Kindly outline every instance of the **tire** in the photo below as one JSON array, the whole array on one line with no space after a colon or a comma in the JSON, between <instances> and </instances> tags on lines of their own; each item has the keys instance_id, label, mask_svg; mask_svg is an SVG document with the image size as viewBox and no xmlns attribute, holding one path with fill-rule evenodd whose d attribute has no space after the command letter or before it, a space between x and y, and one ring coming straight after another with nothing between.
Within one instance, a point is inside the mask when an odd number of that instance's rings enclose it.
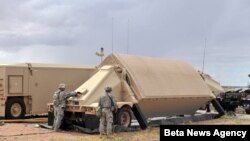
<instances>
[{"instance_id":1,"label":"tire","mask_svg":"<svg viewBox=\"0 0 250 141\"><path fill-rule=\"evenodd\" d=\"M117 124L122 126L125 127L129 127L131 124L132 117L131 110L129 107L122 107L122 108L118 110L117 117Z\"/></svg>"},{"instance_id":2,"label":"tire","mask_svg":"<svg viewBox=\"0 0 250 141\"><path fill-rule=\"evenodd\" d=\"M26 112L26 108L24 102L21 98L11 98L9 99L8 99L6 104L5 115L7 119L20 119L24 118Z\"/></svg>"}]
</instances>

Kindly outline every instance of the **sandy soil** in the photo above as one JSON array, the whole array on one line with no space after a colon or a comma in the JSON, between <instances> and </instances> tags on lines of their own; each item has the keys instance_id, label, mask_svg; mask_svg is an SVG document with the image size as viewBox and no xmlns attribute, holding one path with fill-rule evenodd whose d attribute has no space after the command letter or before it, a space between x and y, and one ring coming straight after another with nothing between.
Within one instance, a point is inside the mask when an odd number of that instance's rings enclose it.
<instances>
[{"instance_id":1,"label":"sandy soil","mask_svg":"<svg viewBox=\"0 0 250 141\"><path fill-rule=\"evenodd\" d=\"M2 126L0 126L0 141L86 141L111 140L109 139L100 139L98 134L93 135L85 134L82 133L63 131L59 132L54 132L48 129L37 127L37 124L32 123L7 123ZM159 127L153 127L142 131L128 132L119 133L115 133L114 138L110 139L113 140L120 141L118 140L127 141L131 141L144 140L155 141L159 140ZM209 120L196 122L186 123L189 124L194 124L203 125L210 124L208 125L221 124L227 124L231 125L244 124L249 124L250 126L250 115L240 114L236 115L238 116L224 116L218 119Z\"/></svg>"},{"instance_id":2,"label":"sandy soil","mask_svg":"<svg viewBox=\"0 0 250 141\"><path fill-rule=\"evenodd\" d=\"M99 135L95 134L93 135L74 132L62 131L58 132L54 132L48 129L37 127L37 124L16 123L6 123L5 125L1 126L0 127L0 141L86 141L111 140L109 139L101 139L100 140ZM118 140L127 140L131 141L136 140L140 140L142 139L154 141L159 140L159 128L155 127L154 128L150 128L146 130L142 131L131 132L121 133L115 133L113 139Z\"/></svg>"}]
</instances>

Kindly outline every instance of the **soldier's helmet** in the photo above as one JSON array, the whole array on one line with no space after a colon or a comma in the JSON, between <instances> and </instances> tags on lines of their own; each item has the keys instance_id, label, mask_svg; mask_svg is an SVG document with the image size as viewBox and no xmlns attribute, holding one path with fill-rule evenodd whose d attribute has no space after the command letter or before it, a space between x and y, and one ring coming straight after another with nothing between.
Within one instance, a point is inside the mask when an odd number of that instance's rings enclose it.
<instances>
[{"instance_id":1,"label":"soldier's helmet","mask_svg":"<svg viewBox=\"0 0 250 141\"><path fill-rule=\"evenodd\" d=\"M66 87L67 86L63 83L59 84L59 87L57 88L64 90Z\"/></svg>"},{"instance_id":2,"label":"soldier's helmet","mask_svg":"<svg viewBox=\"0 0 250 141\"><path fill-rule=\"evenodd\" d=\"M108 86L103 89L107 92L111 92L112 91L112 87L110 87Z\"/></svg>"}]
</instances>

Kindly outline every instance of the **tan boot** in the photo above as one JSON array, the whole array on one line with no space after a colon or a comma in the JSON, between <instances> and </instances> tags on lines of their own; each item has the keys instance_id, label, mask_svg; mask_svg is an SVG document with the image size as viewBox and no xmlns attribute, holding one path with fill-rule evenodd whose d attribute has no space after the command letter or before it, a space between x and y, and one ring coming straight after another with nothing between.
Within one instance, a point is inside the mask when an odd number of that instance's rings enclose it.
<instances>
[{"instance_id":1,"label":"tan boot","mask_svg":"<svg viewBox=\"0 0 250 141\"><path fill-rule=\"evenodd\" d=\"M102 132L100 134L100 138L104 138L105 134L106 133Z\"/></svg>"}]
</instances>

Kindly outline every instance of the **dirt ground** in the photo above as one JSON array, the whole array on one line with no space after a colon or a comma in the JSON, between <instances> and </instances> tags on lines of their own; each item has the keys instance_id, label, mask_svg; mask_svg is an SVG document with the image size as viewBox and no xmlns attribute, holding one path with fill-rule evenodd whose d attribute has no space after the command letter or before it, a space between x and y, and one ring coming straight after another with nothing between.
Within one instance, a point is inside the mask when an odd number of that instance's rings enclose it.
<instances>
[{"instance_id":1,"label":"dirt ground","mask_svg":"<svg viewBox=\"0 0 250 141\"><path fill-rule=\"evenodd\" d=\"M58 132L54 132L48 129L46 129L38 127L38 124L30 123L7 123L2 126L0 126L0 141L96 141L101 140L130 141L144 140L155 141L159 140L159 127L151 127L145 130L143 130L132 132L115 133L113 138L111 139L105 139L107 138L101 139L99 137L99 135L95 134L93 135L81 133L64 131ZM218 119L217 119L195 122L186 123L186 124L209 125L213 125L217 124L228 125L249 124L250 126L250 115L241 114L237 114L237 116L224 116Z\"/></svg>"},{"instance_id":2,"label":"dirt ground","mask_svg":"<svg viewBox=\"0 0 250 141\"><path fill-rule=\"evenodd\" d=\"M155 141L159 140L159 128L155 127L153 128L149 128L146 130L133 132L115 133L113 138L111 139L100 139L98 134L93 135L81 133L64 131L56 132L51 131L51 130L38 127L37 128L37 124L17 123L7 123L2 126L0 126L0 141L89 141L110 140L114 140L118 141L120 140L127 141L125 140L131 141L135 141L143 139L144 140L148 140Z\"/></svg>"}]
</instances>

